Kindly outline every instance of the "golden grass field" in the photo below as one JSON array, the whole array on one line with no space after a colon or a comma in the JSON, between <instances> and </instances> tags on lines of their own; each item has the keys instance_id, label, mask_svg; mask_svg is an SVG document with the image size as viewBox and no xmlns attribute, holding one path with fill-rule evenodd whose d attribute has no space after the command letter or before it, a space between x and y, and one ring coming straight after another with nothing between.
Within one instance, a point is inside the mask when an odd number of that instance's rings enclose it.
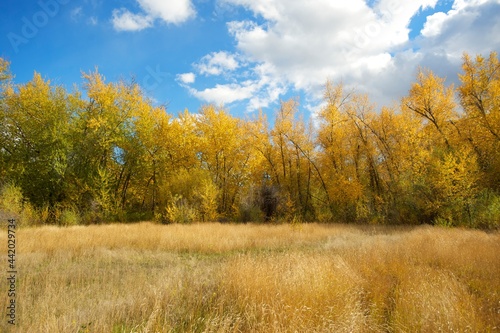
<instances>
[{"instance_id":1,"label":"golden grass field","mask_svg":"<svg viewBox=\"0 0 500 333\"><path fill-rule=\"evenodd\" d=\"M49 226L17 230L17 260L18 268L17 324L14 330L10 329L5 315L0 324L0 331L5 332L120 332L491 332L500 331L500 233L486 233L481 231L430 227L385 227L311 224L298 225L224 225L215 223L186 225L162 225L144 222L136 224L120 224L66 227ZM2 277L0 285L0 307L7 308L7 281ZM0 243L2 257L6 258L7 238L5 230L1 230Z\"/></svg>"}]
</instances>

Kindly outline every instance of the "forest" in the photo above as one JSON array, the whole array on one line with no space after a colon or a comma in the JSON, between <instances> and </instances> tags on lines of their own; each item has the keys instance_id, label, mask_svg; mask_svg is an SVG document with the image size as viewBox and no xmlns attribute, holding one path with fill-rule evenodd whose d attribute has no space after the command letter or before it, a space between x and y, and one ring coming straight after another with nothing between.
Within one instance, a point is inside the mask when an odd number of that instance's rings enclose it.
<instances>
[{"instance_id":1,"label":"forest","mask_svg":"<svg viewBox=\"0 0 500 333\"><path fill-rule=\"evenodd\" d=\"M244 119L232 116L223 106L203 105L198 112L185 111L175 116L168 113L166 107L155 105L134 81L107 82L98 71L83 74L83 84L68 91L35 72L31 82L16 84L8 61L0 59L0 217L16 217L22 225L58 224L66 225L153 220L163 223L184 223L210 221L229 222L301 222L381 224L426 224L491 229L500 227L500 67L498 55L493 51L490 55L463 55L458 87L446 86L445 79L424 68L419 70L405 97L390 106L377 107L367 97L338 83L326 82L322 109L306 121L301 115L298 98L282 101L269 120L262 111Z\"/></svg>"}]
</instances>

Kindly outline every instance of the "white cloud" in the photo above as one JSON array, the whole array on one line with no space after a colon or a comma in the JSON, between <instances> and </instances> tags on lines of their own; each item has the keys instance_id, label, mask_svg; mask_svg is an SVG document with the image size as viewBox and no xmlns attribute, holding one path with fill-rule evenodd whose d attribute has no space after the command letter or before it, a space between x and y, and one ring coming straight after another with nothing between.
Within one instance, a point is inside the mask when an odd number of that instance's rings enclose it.
<instances>
[{"instance_id":1,"label":"white cloud","mask_svg":"<svg viewBox=\"0 0 500 333\"><path fill-rule=\"evenodd\" d=\"M217 84L213 87L202 89L197 89L188 84L184 84L192 95L201 100L208 103L214 103L218 105L225 105L237 102L246 101L248 112L267 107L287 91L287 87L280 82L273 73L273 68L266 64L262 64L251 68L246 68L238 75L232 76L233 81L239 81L240 83L233 82L222 84Z\"/></svg>"},{"instance_id":2,"label":"white cloud","mask_svg":"<svg viewBox=\"0 0 500 333\"><path fill-rule=\"evenodd\" d=\"M234 21L228 23L228 30L235 39L240 52L257 64L266 64L273 69L273 80L280 82L280 86L291 86L311 96L317 96L327 78L342 80L347 84L365 79L366 75L376 75L388 67L391 61L390 52L408 42L409 24L411 18L419 9L434 6L437 0L423 0L406 3L381 0L372 8L362 0L354 0L348 3L320 0L314 2L278 0L221 0L226 4L243 6L266 20L260 24L255 21ZM280 100L277 95L275 101Z\"/></svg>"},{"instance_id":3,"label":"white cloud","mask_svg":"<svg viewBox=\"0 0 500 333\"><path fill-rule=\"evenodd\" d=\"M138 14L134 14L126 9L122 8L113 10L112 15L112 20L114 28L119 31L138 31L152 26L152 21L150 17Z\"/></svg>"},{"instance_id":4,"label":"white cloud","mask_svg":"<svg viewBox=\"0 0 500 333\"><path fill-rule=\"evenodd\" d=\"M497 2L498 4L498 1L483 0L455 0L453 5L453 9L456 10L460 10L464 9L468 7L473 7L477 6L491 2Z\"/></svg>"},{"instance_id":5,"label":"white cloud","mask_svg":"<svg viewBox=\"0 0 500 333\"><path fill-rule=\"evenodd\" d=\"M190 72L188 73L178 74L177 76L177 80L184 84L191 84L195 82L196 76L194 73Z\"/></svg>"},{"instance_id":6,"label":"white cloud","mask_svg":"<svg viewBox=\"0 0 500 333\"><path fill-rule=\"evenodd\" d=\"M425 38L420 42L421 52L431 53L435 54L444 53L451 59L457 59L454 61L459 61L463 52L474 54L480 53L485 54L500 49L500 36L497 31L500 31L500 0L456 0L452 9L445 14L439 14L437 19L433 16L429 17L423 29L422 33Z\"/></svg>"},{"instance_id":7,"label":"white cloud","mask_svg":"<svg viewBox=\"0 0 500 333\"><path fill-rule=\"evenodd\" d=\"M193 5L190 0L137 0L144 11L150 16L154 18L158 18L162 20L167 23L179 24L184 22L189 19L195 15L195 11Z\"/></svg>"},{"instance_id":8,"label":"white cloud","mask_svg":"<svg viewBox=\"0 0 500 333\"><path fill-rule=\"evenodd\" d=\"M204 101L222 103L245 101L249 110L265 107L276 101L291 88L298 92L305 92L310 110L314 108L314 100L321 96L322 87L326 80L341 81L346 85L367 93L379 106L391 103L406 94L419 66L428 67L441 76L457 78L462 52L477 53L486 53L500 48L500 0L455 0L450 11L429 16L419 37L414 40L409 40L412 19L426 9L435 7L439 0L420 0L410 1L380 0L375 1L353 0L349 2L325 0L305 1L273 0L218 0L221 6L243 6L254 14L254 19L228 22L227 27L236 44L236 52L232 54L226 52L212 53L204 57L193 67L201 74L215 75L226 74L221 79L227 82L198 90L190 86L191 93ZM234 83L245 80L246 84Z\"/></svg>"},{"instance_id":9,"label":"white cloud","mask_svg":"<svg viewBox=\"0 0 500 333\"><path fill-rule=\"evenodd\" d=\"M227 71L232 71L238 68L239 65L237 59L236 61L236 56L223 51L218 52L214 52L203 57L200 62L196 66L201 74L214 75L219 75Z\"/></svg>"},{"instance_id":10,"label":"white cloud","mask_svg":"<svg viewBox=\"0 0 500 333\"><path fill-rule=\"evenodd\" d=\"M226 2L245 6L256 14L268 19L264 24L248 21L230 22L227 27L236 40L238 48L257 63L270 63L275 66L279 75L298 89L309 89L323 83L328 76L349 78L369 66L371 71L376 72L384 69L387 65L389 52L408 42L409 24L411 18L419 9L434 6L437 0L424 0L408 2L410 3L380 0L373 9L361 0L354 0L348 3L334 2L327 0L319 0L314 2L278 0L223 0Z\"/></svg>"},{"instance_id":11,"label":"white cloud","mask_svg":"<svg viewBox=\"0 0 500 333\"><path fill-rule=\"evenodd\" d=\"M442 12L437 12L427 17L424 27L421 32L424 37L432 37L436 36L440 34L444 28L445 24L457 16L462 16L462 19L467 18L463 15L467 13L471 14L471 9L480 6L484 4L497 2L499 1L481 0L455 0L452 6L452 9L446 13Z\"/></svg>"},{"instance_id":12,"label":"white cloud","mask_svg":"<svg viewBox=\"0 0 500 333\"><path fill-rule=\"evenodd\" d=\"M422 29L421 34L425 37L431 37L435 36L439 34L445 21L446 21L448 17L446 13L440 12L438 12L428 17L427 18L425 25L424 23L424 28Z\"/></svg>"},{"instance_id":13,"label":"white cloud","mask_svg":"<svg viewBox=\"0 0 500 333\"><path fill-rule=\"evenodd\" d=\"M190 89L191 94L200 99L205 101L209 103L213 103L219 105L228 104L237 101L239 101L251 98L257 89L257 85L253 82L244 82L241 84L218 84L212 88L207 88L203 90L199 91L195 89L191 88Z\"/></svg>"},{"instance_id":14,"label":"white cloud","mask_svg":"<svg viewBox=\"0 0 500 333\"><path fill-rule=\"evenodd\" d=\"M113 17L112 19L113 25L116 30L135 31L151 27L156 19L159 19L166 23L176 24L180 24L188 20L196 14L194 7L190 0L136 0L143 11L143 13L135 14L124 8L113 10Z\"/></svg>"}]
</instances>

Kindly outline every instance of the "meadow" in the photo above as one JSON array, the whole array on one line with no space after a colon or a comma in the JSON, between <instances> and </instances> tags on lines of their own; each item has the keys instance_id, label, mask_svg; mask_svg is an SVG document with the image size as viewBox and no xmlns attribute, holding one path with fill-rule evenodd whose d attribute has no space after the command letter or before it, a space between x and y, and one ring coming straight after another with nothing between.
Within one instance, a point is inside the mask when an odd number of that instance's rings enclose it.
<instances>
[{"instance_id":1,"label":"meadow","mask_svg":"<svg viewBox=\"0 0 500 333\"><path fill-rule=\"evenodd\" d=\"M500 332L500 233L426 226L406 227L307 224L287 225L227 224L211 223L184 225L177 224L165 225L144 222L135 224L117 224L63 227L47 226L17 230L17 323L14 329L9 326L5 316L1 316L0 332L93 332L417 332ZM2 277L0 284L0 308L7 309L7 280ZM5 229L0 231L1 262L7 262L7 237Z\"/></svg>"}]
</instances>

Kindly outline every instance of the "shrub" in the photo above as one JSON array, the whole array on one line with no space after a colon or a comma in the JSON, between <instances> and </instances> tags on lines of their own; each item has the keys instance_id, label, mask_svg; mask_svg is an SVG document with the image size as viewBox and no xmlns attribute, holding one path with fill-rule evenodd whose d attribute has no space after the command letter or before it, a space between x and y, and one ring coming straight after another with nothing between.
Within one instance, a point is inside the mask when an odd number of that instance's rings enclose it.
<instances>
[{"instance_id":1,"label":"shrub","mask_svg":"<svg viewBox=\"0 0 500 333\"><path fill-rule=\"evenodd\" d=\"M71 208L63 209L60 213L59 220L59 224L65 226L69 226L78 225L80 221L80 218L78 214L75 210Z\"/></svg>"},{"instance_id":2,"label":"shrub","mask_svg":"<svg viewBox=\"0 0 500 333\"><path fill-rule=\"evenodd\" d=\"M486 190L481 192L476 201L472 211L473 217L473 227L481 228L486 229L494 229L500 227L500 195L497 194L490 190Z\"/></svg>"},{"instance_id":3,"label":"shrub","mask_svg":"<svg viewBox=\"0 0 500 333\"><path fill-rule=\"evenodd\" d=\"M12 184L4 185L1 191L0 202L0 207L4 212L9 213L19 214L22 210L22 204L23 198L22 193L20 188Z\"/></svg>"},{"instance_id":4,"label":"shrub","mask_svg":"<svg viewBox=\"0 0 500 333\"><path fill-rule=\"evenodd\" d=\"M26 226L35 224L40 220L37 213L30 203L24 200L21 189L13 184L5 184L0 191L0 219L4 220L11 219L16 219L18 226Z\"/></svg>"},{"instance_id":5,"label":"shrub","mask_svg":"<svg viewBox=\"0 0 500 333\"><path fill-rule=\"evenodd\" d=\"M185 224L194 222L198 219L197 212L181 195L177 195L173 198L172 202L167 205L166 209L165 218L166 222L171 223L180 223Z\"/></svg>"}]
</instances>

